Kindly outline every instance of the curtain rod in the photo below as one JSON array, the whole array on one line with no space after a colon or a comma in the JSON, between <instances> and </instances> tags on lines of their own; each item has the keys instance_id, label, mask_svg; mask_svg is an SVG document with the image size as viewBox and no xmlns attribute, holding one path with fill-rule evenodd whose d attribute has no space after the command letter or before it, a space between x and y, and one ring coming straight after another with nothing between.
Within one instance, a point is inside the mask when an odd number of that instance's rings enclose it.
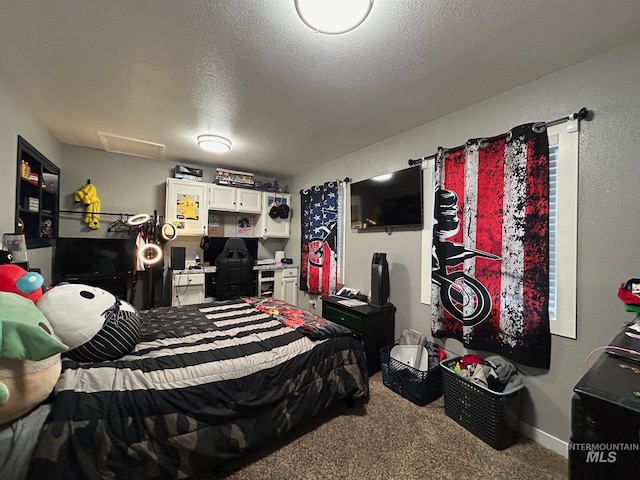
<instances>
[{"instance_id":1,"label":"curtain rod","mask_svg":"<svg viewBox=\"0 0 640 480\"><path fill-rule=\"evenodd\" d=\"M96 215L119 216L133 216L138 215L133 213L113 212L95 212ZM87 213L86 211L80 210L58 210L58 213L64 213L81 214L86 215Z\"/></svg>"},{"instance_id":2,"label":"curtain rod","mask_svg":"<svg viewBox=\"0 0 640 480\"><path fill-rule=\"evenodd\" d=\"M585 106L577 112L564 117L563 117L540 124L536 124L542 127L548 127L556 125L565 122L574 120L585 120L589 112L589 111ZM424 161L432 159L436 157L438 153L434 153L434 154L417 159L409 159L407 163L411 166L418 164ZM502 137L507 134L501 134L494 137L490 137L489 140L494 140ZM446 152L452 149L442 149Z\"/></svg>"},{"instance_id":3,"label":"curtain rod","mask_svg":"<svg viewBox=\"0 0 640 480\"><path fill-rule=\"evenodd\" d=\"M342 180L336 179L335 182L339 184L344 183L348 183L351 181L350 177L346 177ZM310 190L308 189L302 189L298 192L301 194L306 190ZM308 188L314 188L312 187L314 186L310 187Z\"/></svg>"}]
</instances>

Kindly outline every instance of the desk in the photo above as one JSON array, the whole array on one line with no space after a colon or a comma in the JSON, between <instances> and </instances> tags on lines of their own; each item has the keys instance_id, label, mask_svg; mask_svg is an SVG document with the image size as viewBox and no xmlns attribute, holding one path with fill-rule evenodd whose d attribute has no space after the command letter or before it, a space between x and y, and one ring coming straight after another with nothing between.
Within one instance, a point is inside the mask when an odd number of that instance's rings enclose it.
<instances>
[{"instance_id":1,"label":"desk","mask_svg":"<svg viewBox=\"0 0 640 480\"><path fill-rule=\"evenodd\" d=\"M215 297L216 285L216 266L206 266L199 269L172 270L171 278L172 282L171 297L171 306L200 303L210 301ZM252 268L256 274L254 281L255 287L255 296L269 296L286 301L293 305L297 305L298 281L298 266L269 264L270 265L257 265Z\"/></svg>"},{"instance_id":2,"label":"desk","mask_svg":"<svg viewBox=\"0 0 640 480\"><path fill-rule=\"evenodd\" d=\"M635 373L630 367L640 368L640 363L630 362L604 352L575 386L572 404L572 433L569 448L569 475L571 480L630 479L640 477L640 398L633 396L633 391L640 391L640 373ZM638 349L640 345L640 340L630 338L622 331L614 338L610 345Z\"/></svg>"}]
</instances>

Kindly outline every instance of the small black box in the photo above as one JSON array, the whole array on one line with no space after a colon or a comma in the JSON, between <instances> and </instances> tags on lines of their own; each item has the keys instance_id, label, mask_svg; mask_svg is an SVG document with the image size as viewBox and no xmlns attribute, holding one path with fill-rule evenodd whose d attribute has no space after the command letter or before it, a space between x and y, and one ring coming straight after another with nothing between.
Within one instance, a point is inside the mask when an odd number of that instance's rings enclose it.
<instances>
[{"instance_id":1,"label":"small black box","mask_svg":"<svg viewBox=\"0 0 640 480\"><path fill-rule=\"evenodd\" d=\"M198 177L202 177L203 175L203 170L197 168L189 167L182 165L176 165L174 171L175 174L180 174L193 176Z\"/></svg>"},{"instance_id":2,"label":"small black box","mask_svg":"<svg viewBox=\"0 0 640 480\"><path fill-rule=\"evenodd\" d=\"M171 269L174 271L181 270L185 270L186 247L171 247Z\"/></svg>"}]
</instances>

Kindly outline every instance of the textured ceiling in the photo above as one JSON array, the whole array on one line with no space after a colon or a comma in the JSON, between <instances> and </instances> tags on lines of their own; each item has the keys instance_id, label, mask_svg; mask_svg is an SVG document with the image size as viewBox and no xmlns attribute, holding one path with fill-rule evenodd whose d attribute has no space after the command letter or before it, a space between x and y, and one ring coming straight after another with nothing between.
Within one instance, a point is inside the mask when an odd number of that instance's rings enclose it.
<instances>
[{"instance_id":1,"label":"textured ceiling","mask_svg":"<svg viewBox=\"0 0 640 480\"><path fill-rule=\"evenodd\" d=\"M11 85L60 142L103 149L97 132L164 145L159 161L179 161L265 173L294 175L312 164L332 160L617 46L640 38L640 0L494 0L481 2L465 0L375 0L370 16L357 30L333 37L312 32L297 16L292 0L2 0L0 6L0 77ZM233 141L232 151L222 156L198 150L195 136L206 133L226 136Z\"/></svg>"}]
</instances>

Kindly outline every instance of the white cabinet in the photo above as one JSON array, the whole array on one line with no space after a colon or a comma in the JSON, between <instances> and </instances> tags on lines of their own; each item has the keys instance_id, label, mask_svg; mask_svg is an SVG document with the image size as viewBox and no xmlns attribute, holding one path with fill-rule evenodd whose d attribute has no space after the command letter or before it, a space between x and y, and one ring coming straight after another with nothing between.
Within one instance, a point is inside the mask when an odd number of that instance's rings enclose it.
<instances>
[{"instance_id":1,"label":"white cabinet","mask_svg":"<svg viewBox=\"0 0 640 480\"><path fill-rule=\"evenodd\" d=\"M165 221L174 225L178 235L195 235L200 236L206 234L208 216L207 205L207 185L199 182L170 178L168 178L166 184L165 209Z\"/></svg>"},{"instance_id":2,"label":"white cabinet","mask_svg":"<svg viewBox=\"0 0 640 480\"><path fill-rule=\"evenodd\" d=\"M262 207L262 212L256 224L255 234L260 237L273 238L290 238L290 223L291 211L286 219L279 216L273 217L269 214L272 207L284 204L290 207L291 203L291 194L279 193L263 192Z\"/></svg>"},{"instance_id":3,"label":"white cabinet","mask_svg":"<svg viewBox=\"0 0 640 480\"><path fill-rule=\"evenodd\" d=\"M273 270L258 270L258 276L257 287L259 296L268 296L285 301L293 305L297 305L298 287L298 267L290 267L288 268L280 268Z\"/></svg>"},{"instance_id":4,"label":"white cabinet","mask_svg":"<svg viewBox=\"0 0 640 480\"><path fill-rule=\"evenodd\" d=\"M260 191L244 189L238 188L236 194L236 202L238 207L238 211L248 213L261 213L262 209L262 192Z\"/></svg>"},{"instance_id":5,"label":"white cabinet","mask_svg":"<svg viewBox=\"0 0 640 480\"><path fill-rule=\"evenodd\" d=\"M257 288L257 292L258 296L263 296L268 297L274 295L275 277L275 270L258 270Z\"/></svg>"},{"instance_id":6,"label":"white cabinet","mask_svg":"<svg viewBox=\"0 0 640 480\"><path fill-rule=\"evenodd\" d=\"M262 192L260 191L212 184L208 184L208 209L216 211L224 211L248 213L262 213Z\"/></svg>"},{"instance_id":7,"label":"white cabinet","mask_svg":"<svg viewBox=\"0 0 640 480\"><path fill-rule=\"evenodd\" d=\"M276 298L287 302L297 307L298 285L298 270L296 266L275 271L274 284L274 298Z\"/></svg>"},{"instance_id":8,"label":"white cabinet","mask_svg":"<svg viewBox=\"0 0 640 480\"><path fill-rule=\"evenodd\" d=\"M205 273L189 273L172 273L171 301L171 305L174 306L205 303Z\"/></svg>"}]
</instances>

